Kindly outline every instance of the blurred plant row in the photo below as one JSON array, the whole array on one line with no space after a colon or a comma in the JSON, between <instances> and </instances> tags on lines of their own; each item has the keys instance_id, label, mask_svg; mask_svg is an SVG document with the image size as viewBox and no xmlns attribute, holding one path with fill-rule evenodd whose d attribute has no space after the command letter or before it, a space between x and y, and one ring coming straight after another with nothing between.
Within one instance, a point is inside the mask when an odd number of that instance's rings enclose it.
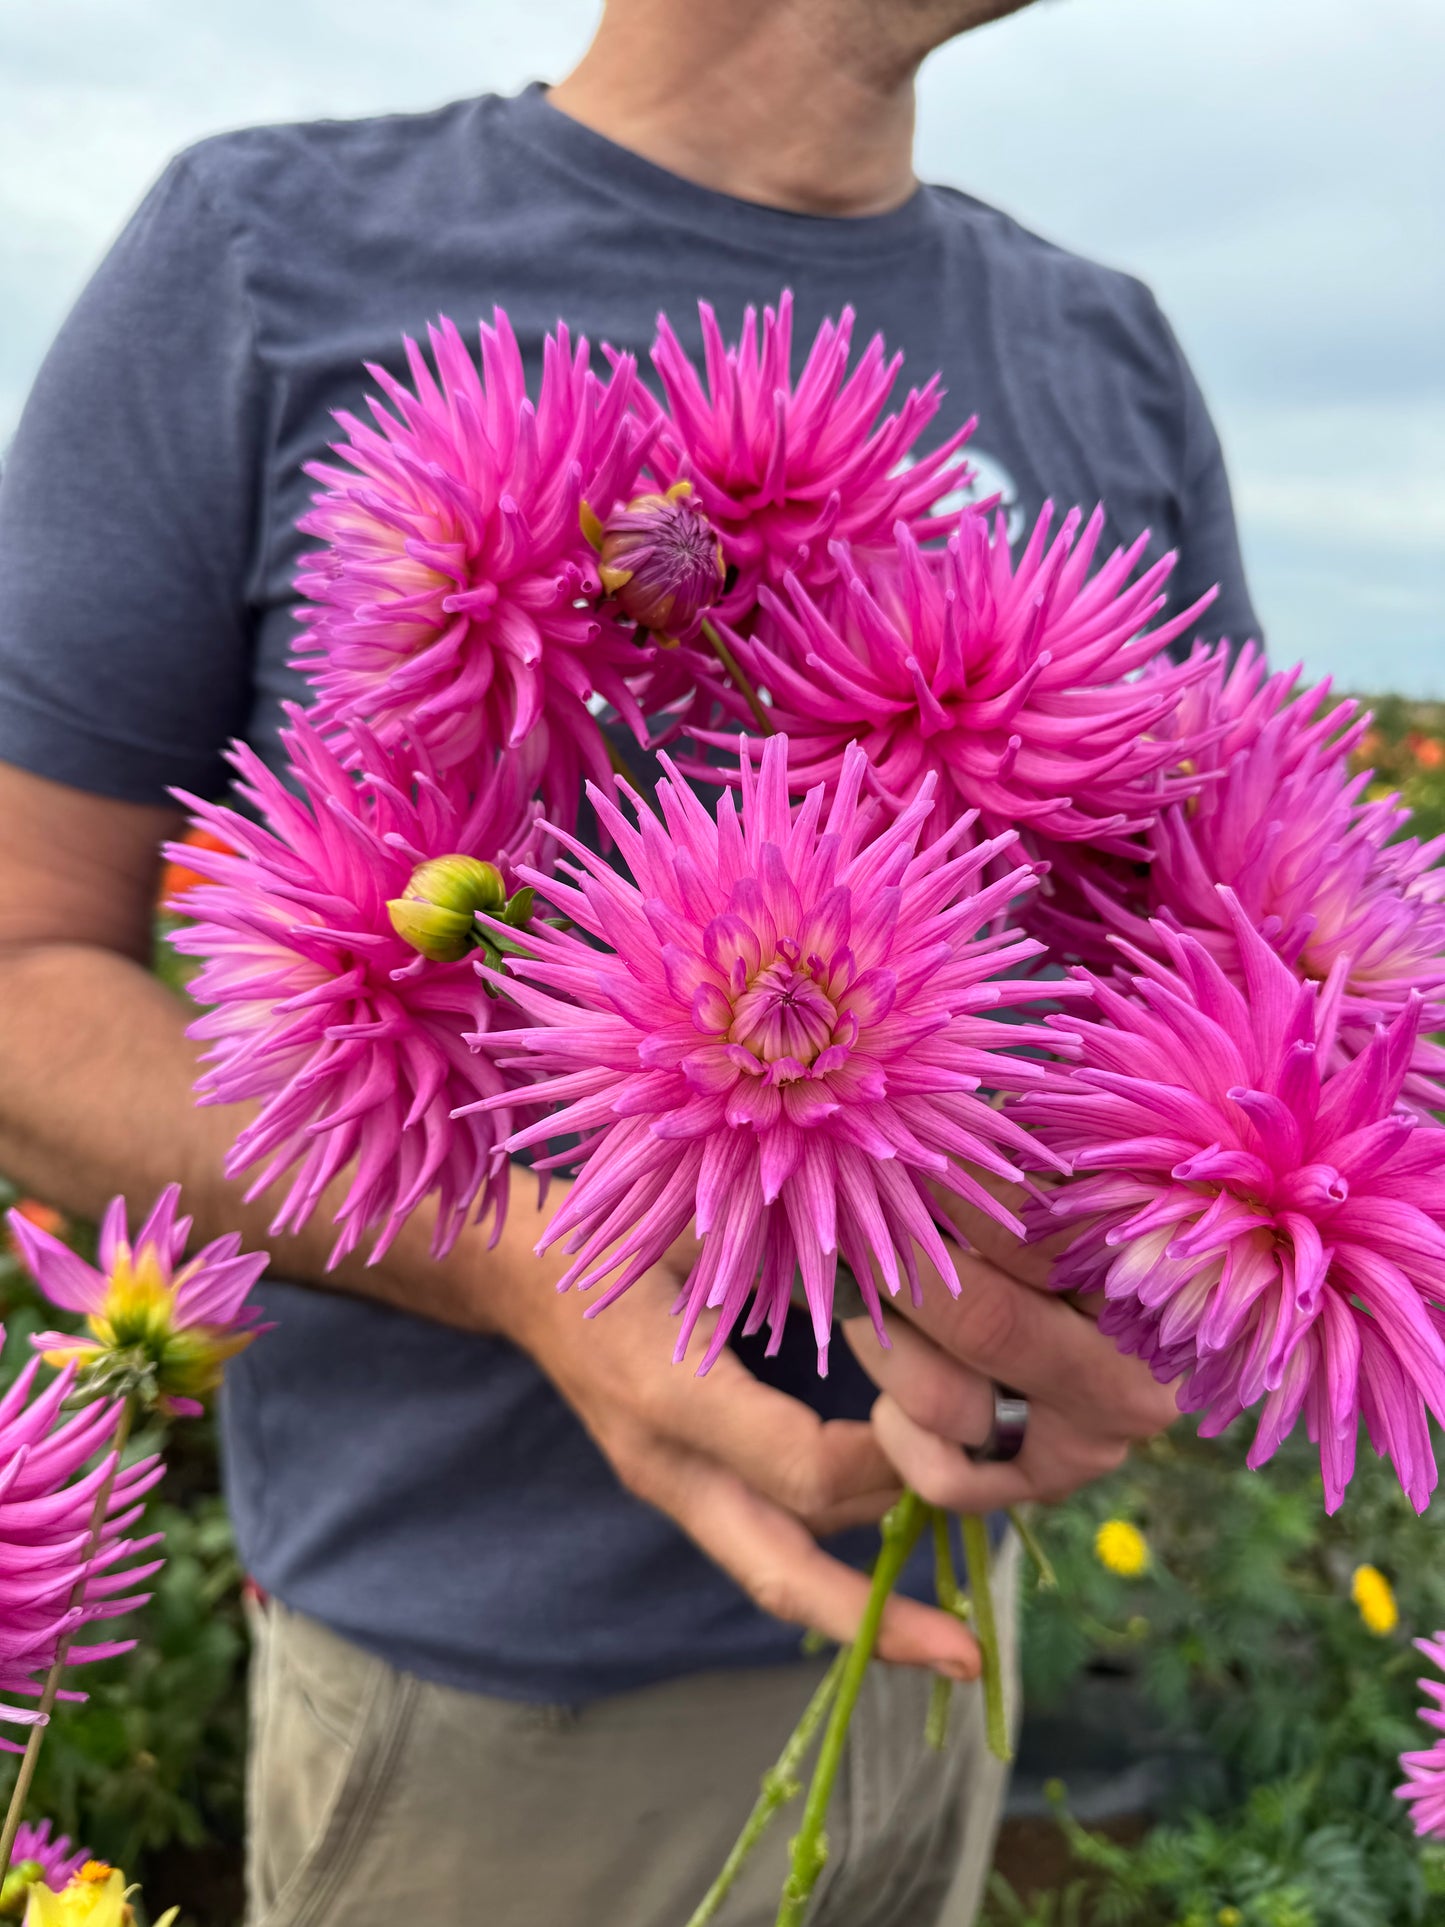
<instances>
[{"instance_id":1,"label":"blurred plant row","mask_svg":"<svg viewBox=\"0 0 1445 1927\"><path fill-rule=\"evenodd\" d=\"M1414 833L1424 839L1445 832L1445 703L1412 703L1398 697L1389 696L1371 701L1375 718L1354 759L1357 768L1370 768L1375 775L1368 794L1379 797L1397 790L1415 815Z\"/></svg>"},{"instance_id":2,"label":"blurred plant row","mask_svg":"<svg viewBox=\"0 0 1445 1927\"><path fill-rule=\"evenodd\" d=\"M1409 1641L1445 1624L1445 1566L1437 1523L1413 1514L1391 1473L1366 1450L1341 1513L1324 1519L1318 1465L1306 1440L1293 1439L1263 1474L1247 1470L1248 1419L1219 1442L1198 1441L1185 1424L1138 1455L1124 1471L1037 1522L1060 1583L1026 1605L1025 1688L1032 1719L1092 1702L1154 1767L1156 1824L1130 1845L1071 1818L1066 1784L1049 1788L1072 1870L1047 1893L1023 1900L996 1880L989 1927L1393 1927L1445 1921L1445 1847L1419 1846L1391 1789L1400 1781L1399 1752L1422 1743L1415 1678L1427 1668Z\"/></svg>"}]
</instances>

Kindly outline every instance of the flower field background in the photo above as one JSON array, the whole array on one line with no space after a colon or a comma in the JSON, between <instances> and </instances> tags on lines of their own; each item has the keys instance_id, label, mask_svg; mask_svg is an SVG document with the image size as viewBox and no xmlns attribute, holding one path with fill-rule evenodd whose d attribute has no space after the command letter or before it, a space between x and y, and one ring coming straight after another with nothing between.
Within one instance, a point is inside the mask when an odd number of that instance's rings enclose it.
<instances>
[{"instance_id":1,"label":"flower field background","mask_svg":"<svg viewBox=\"0 0 1445 1927\"><path fill-rule=\"evenodd\" d=\"M1057 1571L1058 1588L1032 1594L1026 1612L1025 1668L1028 1708L1015 1814L1006 1826L986 1921L999 1927L1445 1927L1445 1848L1418 1847L1393 1790L1401 1751L1421 1744L1413 1637L1445 1627L1445 1563L1431 1514L1416 1519L1392 1474L1366 1452L1341 1512L1324 1519L1317 1456L1302 1438L1289 1442L1263 1477L1244 1468L1249 1422L1206 1444L1183 1423L1115 1477L1034 1522ZM181 1907L188 1927L236 1927L240 1919L245 1651L241 1582L217 1481L210 1422L174 1434L155 1522L167 1534L167 1562L128 1656L86 1669L87 1702L60 1708L41 1763L33 1810ZM1400 790L1422 838L1445 830L1445 707L1383 698L1357 760L1377 771L1377 795ZM11 1250L0 1248L0 1322L9 1328L0 1391L25 1358L29 1334L52 1322ZM0 1800L14 1770L0 1763Z\"/></svg>"}]
</instances>

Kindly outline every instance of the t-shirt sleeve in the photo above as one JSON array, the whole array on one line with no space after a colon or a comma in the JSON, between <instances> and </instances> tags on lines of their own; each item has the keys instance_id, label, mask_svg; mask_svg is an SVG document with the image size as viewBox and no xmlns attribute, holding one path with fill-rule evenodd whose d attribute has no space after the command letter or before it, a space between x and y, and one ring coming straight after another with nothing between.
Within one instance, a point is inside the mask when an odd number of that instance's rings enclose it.
<instances>
[{"instance_id":1,"label":"t-shirt sleeve","mask_svg":"<svg viewBox=\"0 0 1445 1927\"><path fill-rule=\"evenodd\" d=\"M1210 640L1225 638L1237 646L1250 639L1264 640L1248 589L1228 477L1220 441L1203 396L1179 344L1161 318L1178 364L1182 445L1176 544L1179 558L1171 584L1171 607L1185 608L1217 583L1220 593L1201 619L1199 633Z\"/></svg>"},{"instance_id":2,"label":"t-shirt sleeve","mask_svg":"<svg viewBox=\"0 0 1445 1927\"><path fill-rule=\"evenodd\" d=\"M247 584L254 579L262 399L251 312L236 238L203 191L193 160L184 155L169 167L116 242L66 321L40 370L0 473L0 760L86 790L129 801L160 803L169 784L213 794L225 785L220 749L248 716L252 662Z\"/></svg>"}]
</instances>

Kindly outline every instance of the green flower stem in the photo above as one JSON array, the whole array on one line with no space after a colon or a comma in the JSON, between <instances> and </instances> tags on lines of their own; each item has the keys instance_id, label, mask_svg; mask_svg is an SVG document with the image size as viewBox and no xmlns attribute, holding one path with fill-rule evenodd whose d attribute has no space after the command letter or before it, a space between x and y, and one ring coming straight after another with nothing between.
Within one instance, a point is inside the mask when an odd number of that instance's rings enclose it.
<instances>
[{"instance_id":1,"label":"green flower stem","mask_svg":"<svg viewBox=\"0 0 1445 1927\"><path fill-rule=\"evenodd\" d=\"M37 1723L31 1727L0 1835L0 1888L4 1885L10 1866L14 1844L35 1775L47 1723L55 1705L74 1633L68 1633L61 1638L54 1663L47 1676L39 1699ZM72 1609L83 1602L90 1566L99 1545L114 1484L134 1418L134 1399L124 1398L112 1447L115 1459L94 1500L84 1570L73 1589L69 1603Z\"/></svg>"},{"instance_id":2,"label":"green flower stem","mask_svg":"<svg viewBox=\"0 0 1445 1927\"><path fill-rule=\"evenodd\" d=\"M990 1580L990 1553L986 1518L978 1515L963 1515L961 1522L969 1591L973 1605L974 1628L982 1656L987 1741L990 1750L1001 1762L1010 1763L1012 1756L1003 1691L1001 1657Z\"/></svg>"},{"instance_id":3,"label":"green flower stem","mask_svg":"<svg viewBox=\"0 0 1445 1927\"><path fill-rule=\"evenodd\" d=\"M935 1558L935 1588L937 1601L941 1609L962 1620L970 1616L970 1605L966 1595L959 1588L954 1565L948 1513L938 1508L932 1508L931 1519ZM954 1682L939 1674L933 1682L925 1728L926 1744L935 1751L941 1751L946 1743Z\"/></svg>"},{"instance_id":4,"label":"green flower stem","mask_svg":"<svg viewBox=\"0 0 1445 1927\"><path fill-rule=\"evenodd\" d=\"M775 728L766 705L762 701L717 628L710 620L703 618L701 625L702 634L723 667L733 685L744 698L764 735L774 735Z\"/></svg>"},{"instance_id":5,"label":"green flower stem","mask_svg":"<svg viewBox=\"0 0 1445 1927\"><path fill-rule=\"evenodd\" d=\"M811 1895L828 1857L825 1820L842 1759L849 1726L877 1640L886 1603L928 1520L929 1510L913 1492L907 1490L882 1521L882 1543L858 1635L845 1652L838 1690L809 1788L800 1830L791 1843L791 1863L775 1927L800 1927Z\"/></svg>"},{"instance_id":6,"label":"green flower stem","mask_svg":"<svg viewBox=\"0 0 1445 1927\"><path fill-rule=\"evenodd\" d=\"M837 1653L774 1765L763 1775L760 1793L744 1827L708 1893L688 1921L687 1927L705 1927L715 1916L744 1865L778 1811L802 1790L798 1775L837 1693L847 1657L845 1648Z\"/></svg>"},{"instance_id":7,"label":"green flower stem","mask_svg":"<svg viewBox=\"0 0 1445 1927\"><path fill-rule=\"evenodd\" d=\"M1034 1568L1037 1588L1041 1591L1051 1591L1059 1589L1057 1575L1024 1509L1020 1507L1010 1507L1007 1515L1019 1537L1024 1549Z\"/></svg>"}]
</instances>

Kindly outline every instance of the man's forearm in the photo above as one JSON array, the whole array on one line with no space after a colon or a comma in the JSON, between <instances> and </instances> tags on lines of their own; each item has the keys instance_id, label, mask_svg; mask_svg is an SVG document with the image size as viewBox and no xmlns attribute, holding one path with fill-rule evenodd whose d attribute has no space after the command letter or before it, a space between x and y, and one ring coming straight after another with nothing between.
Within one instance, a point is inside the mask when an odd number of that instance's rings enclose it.
<instances>
[{"instance_id":1,"label":"man's forearm","mask_svg":"<svg viewBox=\"0 0 1445 1927\"><path fill-rule=\"evenodd\" d=\"M530 1186L518 1187L503 1243L488 1253L485 1236L470 1226L451 1255L441 1262L430 1257L431 1210L419 1210L378 1265L368 1266L362 1253L326 1270L336 1232L325 1200L300 1234L275 1237L267 1230L285 1181L249 1205L243 1202L244 1183L223 1177L224 1157L243 1120L237 1107L196 1106L193 1091L199 1053L185 1034L189 1008L137 962L94 945L46 944L0 951L0 1170L25 1189L76 1213L94 1217L117 1192L140 1208L167 1182L179 1181L201 1240L238 1230L249 1247L270 1249L275 1270L288 1278L355 1292L473 1332L510 1328L510 1294L549 1288L530 1249L540 1227Z\"/></svg>"}]
</instances>

